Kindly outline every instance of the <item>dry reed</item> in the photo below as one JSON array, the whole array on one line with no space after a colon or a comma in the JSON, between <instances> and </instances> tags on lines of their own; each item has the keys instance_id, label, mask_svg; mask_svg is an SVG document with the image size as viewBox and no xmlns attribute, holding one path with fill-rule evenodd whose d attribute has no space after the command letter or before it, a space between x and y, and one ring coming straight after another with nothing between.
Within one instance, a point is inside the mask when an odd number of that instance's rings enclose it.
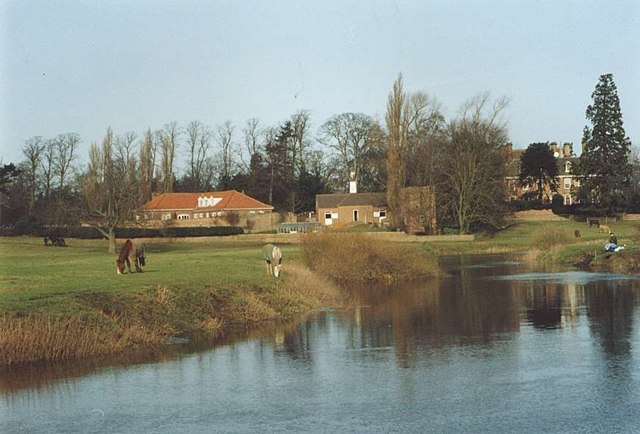
<instances>
[{"instance_id":1,"label":"dry reed","mask_svg":"<svg viewBox=\"0 0 640 434\"><path fill-rule=\"evenodd\" d=\"M312 273L292 265L288 272L291 281L284 279L272 287L260 288L249 286L238 286L230 288L185 288L160 286L127 294L103 293L80 293L76 299L85 306L78 313L62 316L40 313L25 315L14 313L0 314L0 328L4 331L0 336L0 365L11 365L25 362L58 360L119 353L130 350L152 349L168 343L176 336L197 336L199 340L213 340L234 328L245 329L267 321L287 321L305 313L314 307L327 304L333 297L332 288L318 280L314 280Z\"/></svg>"},{"instance_id":2,"label":"dry reed","mask_svg":"<svg viewBox=\"0 0 640 434\"><path fill-rule=\"evenodd\" d=\"M417 251L408 246L378 240L358 234L338 233L325 232L308 234L304 236L302 244L302 256L306 265L314 271L337 281L363 282L368 281L393 281L419 279L435 275L439 272L435 260L426 258Z\"/></svg>"},{"instance_id":3,"label":"dry reed","mask_svg":"<svg viewBox=\"0 0 640 434\"><path fill-rule=\"evenodd\" d=\"M542 250L548 250L557 246L569 244L573 242L575 236L573 232L567 228L547 227L543 227L538 229L531 234L532 245L537 249Z\"/></svg>"}]
</instances>

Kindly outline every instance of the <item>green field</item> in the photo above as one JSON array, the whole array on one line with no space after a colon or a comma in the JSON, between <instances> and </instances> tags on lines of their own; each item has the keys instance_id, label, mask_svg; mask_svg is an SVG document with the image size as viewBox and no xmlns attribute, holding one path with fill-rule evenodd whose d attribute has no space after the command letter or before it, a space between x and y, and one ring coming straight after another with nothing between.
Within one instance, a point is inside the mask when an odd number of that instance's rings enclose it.
<instances>
[{"instance_id":1,"label":"green field","mask_svg":"<svg viewBox=\"0 0 640 434\"><path fill-rule=\"evenodd\" d=\"M275 280L267 275L261 260L261 244L234 243L212 239L173 242L161 240L153 240L146 243L147 264L143 273L116 275L116 254L107 254L107 241L68 239L66 247L44 246L40 238L26 237L11 238L0 238L0 310L67 310L73 308L73 295L80 292L99 292L128 293L160 285L190 288L218 286L252 286L267 287L275 285ZM285 245L281 247L287 263L297 255L297 248Z\"/></svg>"}]
</instances>

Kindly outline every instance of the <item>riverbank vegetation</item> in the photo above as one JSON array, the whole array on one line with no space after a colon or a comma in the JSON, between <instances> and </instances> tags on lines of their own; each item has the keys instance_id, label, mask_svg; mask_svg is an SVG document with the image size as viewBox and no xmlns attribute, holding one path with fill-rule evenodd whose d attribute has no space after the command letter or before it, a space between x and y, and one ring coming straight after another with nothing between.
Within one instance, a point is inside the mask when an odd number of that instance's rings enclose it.
<instances>
[{"instance_id":1,"label":"riverbank vegetation","mask_svg":"<svg viewBox=\"0 0 640 434\"><path fill-rule=\"evenodd\" d=\"M514 222L507 229L491 233L478 234L472 242L436 242L422 244L428 254L436 255L451 254L476 254L509 253L520 256L524 259L549 264L572 266L583 266L625 273L640 273L640 267L636 265L640 260L640 221L612 221L605 223L617 237L619 245L624 245L625 249L619 252L611 253L604 252L604 246L609 240L609 233L595 226L591 227L586 223L572 220L563 221L526 221Z\"/></svg>"},{"instance_id":2,"label":"riverbank vegetation","mask_svg":"<svg viewBox=\"0 0 640 434\"><path fill-rule=\"evenodd\" d=\"M0 365L39 360L55 360L115 353L143 348L152 349L166 344L177 336L212 340L234 329L255 327L266 321L287 321L300 316L315 307L338 304L338 291L330 284L294 263L297 249L283 245L286 260L285 279L277 280L267 276L260 258L260 245L210 241L197 243L175 242L153 242L147 244L147 266L144 272L117 276L115 269L115 256L104 253L103 242L71 240L66 248L43 247L38 238L0 238L0 260L3 266L0 282L0 325L3 331L0 336Z\"/></svg>"},{"instance_id":3,"label":"riverbank vegetation","mask_svg":"<svg viewBox=\"0 0 640 434\"><path fill-rule=\"evenodd\" d=\"M301 252L303 263L312 270L318 274L339 282L352 282L356 283L411 280L428 278L438 274L437 262L434 256L426 257L417 245L392 243L379 240L356 233L326 231L322 233L313 233L305 234L302 241Z\"/></svg>"}]
</instances>

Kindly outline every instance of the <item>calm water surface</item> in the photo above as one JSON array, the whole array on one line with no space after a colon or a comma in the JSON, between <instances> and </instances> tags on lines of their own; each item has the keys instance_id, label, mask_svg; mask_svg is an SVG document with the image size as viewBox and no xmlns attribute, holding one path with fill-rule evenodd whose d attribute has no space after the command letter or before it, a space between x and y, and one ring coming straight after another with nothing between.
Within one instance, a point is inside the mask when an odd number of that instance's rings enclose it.
<instances>
[{"instance_id":1,"label":"calm water surface","mask_svg":"<svg viewBox=\"0 0 640 434\"><path fill-rule=\"evenodd\" d=\"M320 311L294 327L276 329L266 338L245 340L196 352L170 354L141 363L111 366L94 361L0 372L0 433L275 432L640 432L640 279L601 273L537 270L498 256L444 258L451 275L435 281L401 288L367 288L356 291L357 309Z\"/></svg>"}]
</instances>

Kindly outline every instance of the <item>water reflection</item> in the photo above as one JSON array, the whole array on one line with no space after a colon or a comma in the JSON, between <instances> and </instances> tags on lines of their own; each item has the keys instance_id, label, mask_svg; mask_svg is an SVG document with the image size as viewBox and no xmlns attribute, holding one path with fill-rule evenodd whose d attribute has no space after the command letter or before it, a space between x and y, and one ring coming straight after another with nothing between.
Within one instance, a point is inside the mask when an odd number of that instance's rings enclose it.
<instances>
[{"instance_id":1,"label":"water reflection","mask_svg":"<svg viewBox=\"0 0 640 434\"><path fill-rule=\"evenodd\" d=\"M530 265L499 256L443 258L448 274L440 279L419 284L350 288L355 308L317 311L301 324L280 325L211 346L194 347L178 346L169 352L140 358L120 367L115 360L106 367L95 361L45 367L34 366L11 372L0 372L0 431L51 432L146 432L211 432L284 431L323 431L549 432L568 431L631 432L640 424L638 412L640 381L636 373L640 369L638 324L640 279L567 270L538 270ZM29 418L35 411L43 414L39 421Z\"/></svg>"}]
</instances>

